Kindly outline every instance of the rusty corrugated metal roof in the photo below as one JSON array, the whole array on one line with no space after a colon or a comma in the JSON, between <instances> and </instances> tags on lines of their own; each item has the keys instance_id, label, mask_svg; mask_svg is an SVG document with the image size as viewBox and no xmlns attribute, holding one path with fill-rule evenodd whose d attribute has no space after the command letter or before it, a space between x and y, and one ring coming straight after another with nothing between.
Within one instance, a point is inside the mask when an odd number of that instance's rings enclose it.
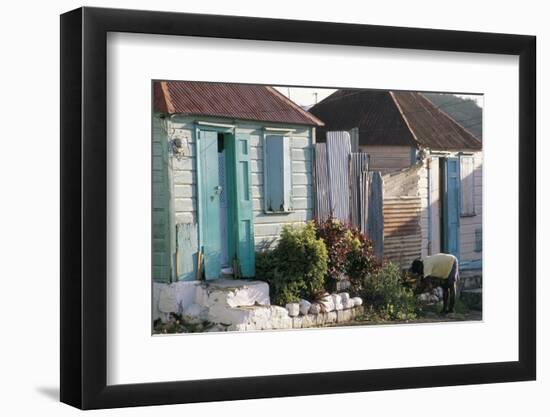
<instances>
[{"instance_id":1,"label":"rusty corrugated metal roof","mask_svg":"<svg viewBox=\"0 0 550 417\"><path fill-rule=\"evenodd\" d=\"M342 89L335 92L311 108L310 112L324 121L325 126L317 131L317 141L325 141L327 131L339 131L344 130L348 131L354 128L359 128L359 145L393 145L416 146L416 141L404 121L392 98L387 91L348 89Z\"/></svg>"},{"instance_id":2,"label":"rusty corrugated metal roof","mask_svg":"<svg viewBox=\"0 0 550 417\"><path fill-rule=\"evenodd\" d=\"M344 89L337 91L310 109L310 112L325 121L325 126L317 132L317 141L324 141L327 131L350 130L354 128L359 128L359 145L380 145L426 147L433 149L473 149L478 150L482 148L481 141L472 135L449 116L435 106L424 96L420 93L414 92L396 92L376 90Z\"/></svg>"},{"instance_id":3,"label":"rusty corrugated metal roof","mask_svg":"<svg viewBox=\"0 0 550 417\"><path fill-rule=\"evenodd\" d=\"M304 110L273 88L268 86L209 82L181 81L154 81L154 110L160 112L174 114L196 115L258 121L316 126L322 126L323 122L313 115Z\"/></svg>"},{"instance_id":4,"label":"rusty corrugated metal roof","mask_svg":"<svg viewBox=\"0 0 550 417\"><path fill-rule=\"evenodd\" d=\"M418 142L421 146L433 149L482 149L482 142L465 129L448 115L438 108L427 98L423 94L415 92L391 92L392 95L399 109Z\"/></svg>"}]
</instances>

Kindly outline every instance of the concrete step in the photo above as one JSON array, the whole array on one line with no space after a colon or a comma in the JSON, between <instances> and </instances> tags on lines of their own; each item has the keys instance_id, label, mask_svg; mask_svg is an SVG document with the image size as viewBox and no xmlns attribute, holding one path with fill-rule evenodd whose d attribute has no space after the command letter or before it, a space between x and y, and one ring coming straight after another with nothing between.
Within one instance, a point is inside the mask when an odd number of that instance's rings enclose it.
<instances>
[{"instance_id":1,"label":"concrete step","mask_svg":"<svg viewBox=\"0 0 550 417\"><path fill-rule=\"evenodd\" d=\"M229 308L244 307L258 305L266 306L270 305L269 290L269 286L266 282L249 280L218 279L211 281L204 281L197 287L195 299L195 303L203 307L208 308L216 307Z\"/></svg>"}]
</instances>

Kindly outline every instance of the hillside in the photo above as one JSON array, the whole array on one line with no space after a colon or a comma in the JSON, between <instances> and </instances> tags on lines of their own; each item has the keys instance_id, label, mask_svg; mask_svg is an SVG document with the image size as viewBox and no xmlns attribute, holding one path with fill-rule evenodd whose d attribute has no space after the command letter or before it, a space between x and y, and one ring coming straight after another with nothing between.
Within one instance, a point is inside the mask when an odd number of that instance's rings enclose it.
<instances>
[{"instance_id":1,"label":"hillside","mask_svg":"<svg viewBox=\"0 0 550 417\"><path fill-rule=\"evenodd\" d=\"M475 101L468 99L447 94L435 93L423 93L432 103L450 116L479 139L482 139L482 108L477 105Z\"/></svg>"}]
</instances>

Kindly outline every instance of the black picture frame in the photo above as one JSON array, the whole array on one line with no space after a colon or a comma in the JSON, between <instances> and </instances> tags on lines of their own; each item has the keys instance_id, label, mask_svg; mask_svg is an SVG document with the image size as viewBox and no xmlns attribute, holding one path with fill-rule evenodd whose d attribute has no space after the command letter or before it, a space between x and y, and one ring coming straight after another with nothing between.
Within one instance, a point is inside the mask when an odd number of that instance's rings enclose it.
<instances>
[{"instance_id":1,"label":"black picture frame","mask_svg":"<svg viewBox=\"0 0 550 417\"><path fill-rule=\"evenodd\" d=\"M84 7L61 15L61 351L61 401L79 408L88 409L292 396L533 380L536 376L536 78L536 38L532 36L287 20ZM107 284L107 180L106 41L108 32L120 32L276 41L515 55L519 56L519 270L519 361L507 362L265 376L108 386L106 382L107 368Z\"/></svg>"}]
</instances>

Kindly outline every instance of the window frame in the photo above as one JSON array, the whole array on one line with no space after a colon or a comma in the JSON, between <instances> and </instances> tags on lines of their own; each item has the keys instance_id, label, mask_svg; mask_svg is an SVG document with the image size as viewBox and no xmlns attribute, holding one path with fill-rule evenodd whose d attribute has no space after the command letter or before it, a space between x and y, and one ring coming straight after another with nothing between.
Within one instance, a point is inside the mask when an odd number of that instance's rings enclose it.
<instances>
[{"instance_id":1,"label":"window frame","mask_svg":"<svg viewBox=\"0 0 550 417\"><path fill-rule=\"evenodd\" d=\"M265 214L276 215L291 213L295 211L293 205L293 174L292 143L292 135L295 131L295 129L287 128L277 128L265 127L263 130L262 140L263 172L263 191L262 195L263 201L263 210ZM286 156L288 157L288 163L290 171L289 176L288 199L289 203L289 207L284 210L273 210L268 207L268 189L267 185L269 177L267 158L267 146L268 136L280 136L283 140L288 140L288 151ZM283 200L286 196L283 184ZM285 164L283 160L283 167ZM283 151L283 157L285 154Z\"/></svg>"},{"instance_id":2,"label":"window frame","mask_svg":"<svg viewBox=\"0 0 550 417\"><path fill-rule=\"evenodd\" d=\"M461 153L459 156L459 163L460 185L460 217L474 217L477 215L475 199L475 189L476 185L475 178L475 153ZM463 185L463 160L466 158L471 159L472 163L472 180L471 191L472 207L471 211L464 211L464 200L463 196L466 191Z\"/></svg>"}]
</instances>

